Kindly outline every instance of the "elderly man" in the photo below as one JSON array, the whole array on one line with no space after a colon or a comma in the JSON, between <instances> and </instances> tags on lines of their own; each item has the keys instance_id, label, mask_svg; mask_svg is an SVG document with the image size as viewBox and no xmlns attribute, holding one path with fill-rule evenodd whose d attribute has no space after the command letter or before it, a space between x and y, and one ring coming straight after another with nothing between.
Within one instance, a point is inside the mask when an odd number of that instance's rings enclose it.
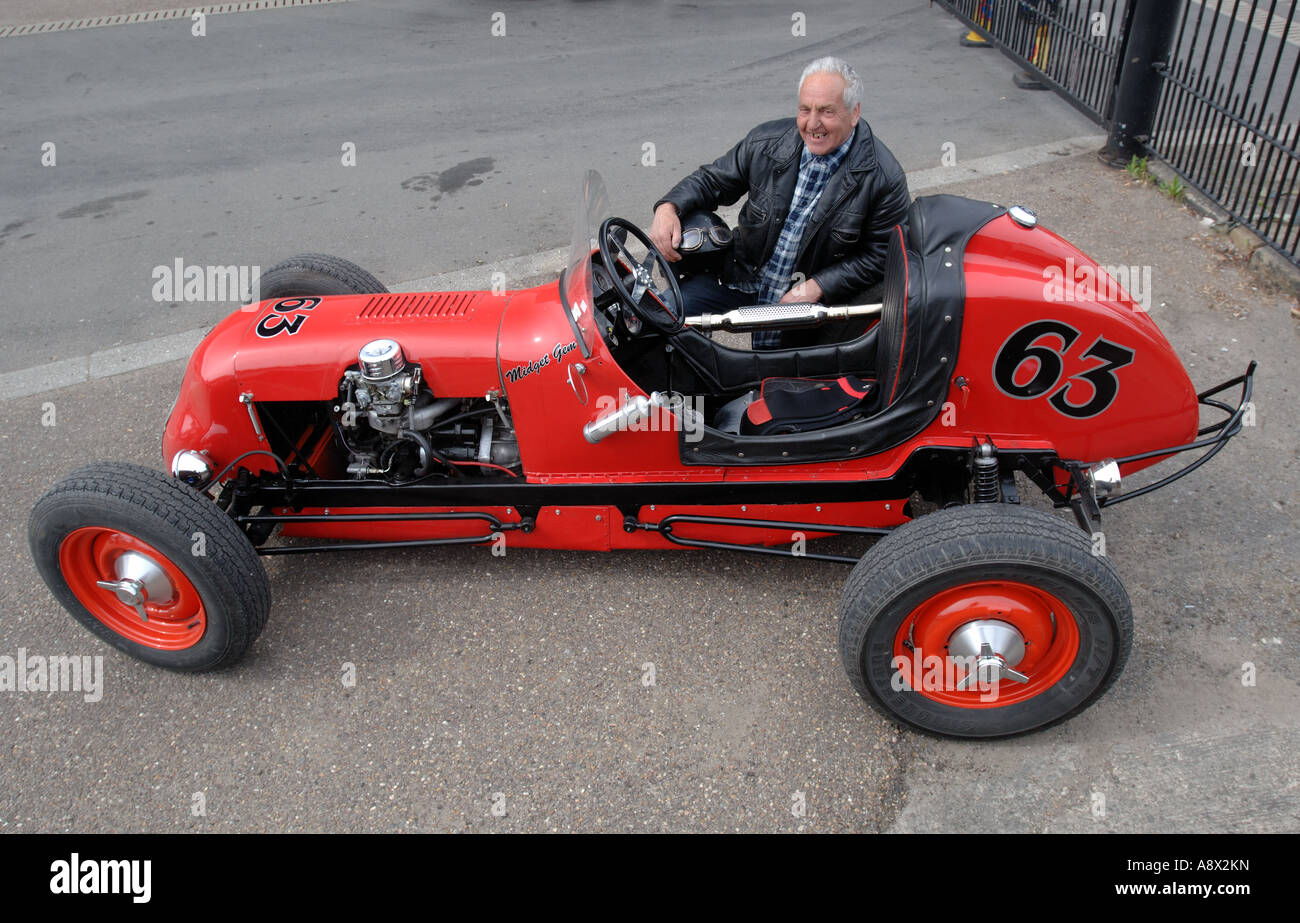
<instances>
[{"instance_id":1,"label":"elderly man","mask_svg":"<svg viewBox=\"0 0 1300 923\"><path fill-rule=\"evenodd\" d=\"M905 176L896 159L859 116L863 85L855 71L841 59L826 56L811 63L803 72L799 86L797 117L761 123L724 156L688 175L656 204L649 236L669 261L680 260L681 216L730 204L748 193L719 281L696 276L681 287L688 314L725 311L745 304L784 302L843 303L862 296L882 279L890 228L903 221L910 202ZM754 348L776 348L783 344L780 330L755 333ZM784 345L798 345L788 335Z\"/></svg>"}]
</instances>

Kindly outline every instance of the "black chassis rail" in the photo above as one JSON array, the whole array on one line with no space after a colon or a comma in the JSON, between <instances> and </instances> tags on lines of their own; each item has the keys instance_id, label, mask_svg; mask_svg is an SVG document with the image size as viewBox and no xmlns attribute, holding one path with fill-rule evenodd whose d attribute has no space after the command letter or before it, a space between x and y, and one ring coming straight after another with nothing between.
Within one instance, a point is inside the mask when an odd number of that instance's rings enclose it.
<instances>
[{"instance_id":1,"label":"black chassis rail","mask_svg":"<svg viewBox=\"0 0 1300 923\"><path fill-rule=\"evenodd\" d=\"M971 448L931 447L918 448L890 478L867 480L536 484L508 478L434 480L401 485L373 480L298 480L284 474L252 476L246 469L224 487L219 501L244 529L265 539L277 524L313 522L479 521L485 524L485 535L448 538L258 547L258 554L273 555L492 542L496 534L516 530L531 532L542 507L613 505L623 514L625 531L657 531L669 542L688 547L707 547L853 564L856 558L740 543L698 540L677 533L676 526L690 523L755 528L779 528L823 534L884 535L892 529L677 513L653 524L639 519L641 507L660 504L681 506L824 503L893 500L904 502L915 492L939 503L951 502L971 479L978 440ZM1227 413L1226 419L1197 431L1208 439L1113 460L1121 464L1205 448L1204 455L1160 480L1118 496L1096 497L1085 461L1063 460L1051 451L1013 451L1000 454L998 461L1001 502L1018 503L1013 471L1022 470L1059 508L1070 507L1084 531L1096 531L1102 508L1149 493L1188 474L1219 452L1239 431L1251 396L1256 363L1252 361L1245 373L1198 394L1198 403ZM507 506L519 511L520 522L505 522L483 511L429 513L385 512L349 513L354 508ZM1215 398L1222 392L1241 385L1242 395L1235 408ZM332 512L314 514L265 512L271 508L299 510L305 507L322 507ZM1067 486L1059 486L1054 475L1062 467L1070 474Z\"/></svg>"},{"instance_id":2,"label":"black chassis rail","mask_svg":"<svg viewBox=\"0 0 1300 923\"><path fill-rule=\"evenodd\" d=\"M938 501L963 489L970 473L971 448L927 447L916 450L893 476L881 479L836 481L778 481L539 484L506 478L450 479L398 485L376 480L299 480L281 474L253 476L245 469L224 487L219 501L251 537L260 530L263 542L277 524L318 522L481 521L486 528L483 535L452 538L357 542L258 547L259 554L268 555L492 542L495 533L516 530L531 532L542 507L601 505L617 507L623 515L625 531L657 531L673 544L803 557L840 563L856 563L857 558L786 550L741 543L703 541L678 534L676 527L690 523L755 528L785 528L812 533L883 535L891 529L818 523L677 514L652 524L639 519L640 508L650 505L703 506L750 504L778 505L893 500L904 504L915 491ZM511 507L520 513L520 522L505 522L479 509L460 512L348 512L357 508L412 507L485 507ZM1016 453L1015 465L1048 469L1057 459L1052 452ZM327 509L327 513L268 512L273 509L300 510L307 507Z\"/></svg>"}]
</instances>

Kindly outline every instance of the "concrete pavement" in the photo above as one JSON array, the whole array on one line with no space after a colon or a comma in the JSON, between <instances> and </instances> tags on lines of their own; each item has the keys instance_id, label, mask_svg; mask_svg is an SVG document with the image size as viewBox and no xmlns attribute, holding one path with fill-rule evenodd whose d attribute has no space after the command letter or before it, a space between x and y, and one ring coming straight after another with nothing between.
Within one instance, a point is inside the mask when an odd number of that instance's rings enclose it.
<instances>
[{"instance_id":1,"label":"concrete pavement","mask_svg":"<svg viewBox=\"0 0 1300 923\"><path fill-rule=\"evenodd\" d=\"M397 0L363 1L211 17L201 38L182 20L0 39L0 124L0 318L9 348L0 355L0 375L183 333L214 323L231 305L155 297L153 270L174 264L265 267L308 249L345 256L390 283L417 279L565 246L570 238L574 192L585 167L600 168L618 214L648 220L650 205L684 173L719 155L756 123L793 111L798 71L814 56L837 52L857 62L869 89L864 115L909 172L937 169L949 150L958 164L1097 132L1095 125L1043 94L1022 95L1008 84L1011 67L997 55L956 48L952 17L911 0L872 3L825 0L805 5L807 35L793 36L790 9L774 1L647 4L618 0L583 3L509 1L494 8ZM492 37L490 13L504 12L507 35ZM345 165L344 144L355 145L355 165ZM54 166L42 164L46 144L53 144Z\"/></svg>"}]
</instances>

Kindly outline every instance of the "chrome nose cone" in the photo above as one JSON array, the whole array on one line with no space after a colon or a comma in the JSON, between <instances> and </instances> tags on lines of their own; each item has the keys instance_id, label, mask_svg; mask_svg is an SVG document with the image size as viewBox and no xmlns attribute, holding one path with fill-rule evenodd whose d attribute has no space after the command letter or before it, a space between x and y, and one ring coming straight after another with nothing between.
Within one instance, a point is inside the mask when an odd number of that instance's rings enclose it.
<instances>
[{"instance_id":1,"label":"chrome nose cone","mask_svg":"<svg viewBox=\"0 0 1300 923\"><path fill-rule=\"evenodd\" d=\"M1028 683L1028 677L1013 669L1025 656L1024 638L1012 624L996 619L982 619L968 622L957 629L948 640L949 657L962 658L973 664L972 670L956 685L959 690L968 688L974 683L996 683L1003 678L1022 683Z\"/></svg>"},{"instance_id":2,"label":"chrome nose cone","mask_svg":"<svg viewBox=\"0 0 1300 923\"><path fill-rule=\"evenodd\" d=\"M118 581L97 580L97 587L112 591L119 601L135 610L141 620L147 622L148 617L144 606L146 602L165 603L172 601L174 590L165 572L152 558L135 551L128 551L118 557L113 565Z\"/></svg>"}]
</instances>

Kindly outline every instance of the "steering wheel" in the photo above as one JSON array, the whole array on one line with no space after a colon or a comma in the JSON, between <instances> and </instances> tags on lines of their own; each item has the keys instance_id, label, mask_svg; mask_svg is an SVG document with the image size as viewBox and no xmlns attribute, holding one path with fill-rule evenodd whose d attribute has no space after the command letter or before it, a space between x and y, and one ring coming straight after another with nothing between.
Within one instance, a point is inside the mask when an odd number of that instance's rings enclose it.
<instances>
[{"instance_id":1,"label":"steering wheel","mask_svg":"<svg viewBox=\"0 0 1300 923\"><path fill-rule=\"evenodd\" d=\"M685 320L683 301L675 272L642 230L625 219L610 217L603 222L598 233L598 248L615 290L622 301L641 321L663 334L672 335L682 330ZM635 237L649 251L641 261L632 255L620 230ZM632 285L629 289L618 266L620 261L630 270ZM654 273L657 267L667 282L656 288ZM651 302L647 305L642 302L648 296Z\"/></svg>"}]
</instances>

